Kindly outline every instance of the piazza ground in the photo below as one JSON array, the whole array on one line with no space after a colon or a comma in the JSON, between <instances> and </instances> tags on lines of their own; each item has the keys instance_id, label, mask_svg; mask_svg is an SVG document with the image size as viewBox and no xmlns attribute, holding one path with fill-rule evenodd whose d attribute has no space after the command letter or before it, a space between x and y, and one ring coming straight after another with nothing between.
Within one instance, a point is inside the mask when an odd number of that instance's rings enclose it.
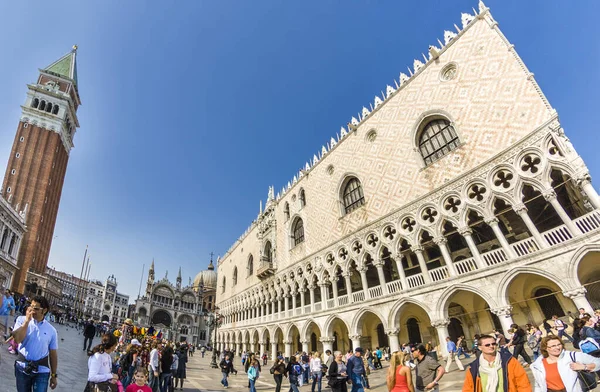
<instances>
[{"instance_id":1,"label":"piazza ground","mask_svg":"<svg viewBox=\"0 0 600 392\"><path fill-rule=\"evenodd\" d=\"M59 337L59 383L56 391L83 391L87 377L87 356L82 349L83 337L74 328L55 324ZM187 373L188 377L186 381L184 391L225 391L220 384L221 373L216 369L210 368L210 352L203 359L198 351L195 356L189 358ZM12 392L16 390L14 380L14 356L8 353L6 344L1 346L0 375L0 392ZM445 375L440 384L442 391L461 391L465 374L453 365L450 373ZM247 378L242 366L240 358L236 358L235 365L239 371L238 376L230 376L230 389L239 390L247 390ZM385 376L388 364L384 361L384 369L373 372L369 378L372 387L371 391L380 392L388 391L385 385ZM268 370L271 365L271 361L269 361L257 383L257 390L273 391L276 386ZM284 382L283 391L287 391L290 385ZM305 385L299 389L306 392L310 387ZM471 360L463 360L464 365ZM95 338L94 343L98 342L100 338ZM530 378L532 373L528 371Z\"/></svg>"}]
</instances>

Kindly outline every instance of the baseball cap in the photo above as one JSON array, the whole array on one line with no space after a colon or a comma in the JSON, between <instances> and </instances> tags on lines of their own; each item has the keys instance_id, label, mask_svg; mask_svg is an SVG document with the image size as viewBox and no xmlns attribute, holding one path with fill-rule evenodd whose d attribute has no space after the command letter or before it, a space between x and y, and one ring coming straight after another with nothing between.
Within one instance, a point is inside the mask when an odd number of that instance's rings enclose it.
<instances>
[{"instance_id":1,"label":"baseball cap","mask_svg":"<svg viewBox=\"0 0 600 392\"><path fill-rule=\"evenodd\" d=\"M131 342L132 345L138 346L142 346L142 345L139 341L138 339L132 339Z\"/></svg>"}]
</instances>

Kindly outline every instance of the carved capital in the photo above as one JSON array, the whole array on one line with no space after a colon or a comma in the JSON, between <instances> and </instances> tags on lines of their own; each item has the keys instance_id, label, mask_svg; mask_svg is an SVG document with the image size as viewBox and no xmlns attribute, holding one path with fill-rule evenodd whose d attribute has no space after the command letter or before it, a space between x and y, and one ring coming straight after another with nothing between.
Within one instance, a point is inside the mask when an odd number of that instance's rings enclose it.
<instances>
[{"instance_id":1,"label":"carved capital","mask_svg":"<svg viewBox=\"0 0 600 392\"><path fill-rule=\"evenodd\" d=\"M543 191L542 190L542 195L547 202L551 202L552 200L556 199L557 196L555 191L553 190L555 189L547 189Z\"/></svg>"},{"instance_id":2,"label":"carved capital","mask_svg":"<svg viewBox=\"0 0 600 392\"><path fill-rule=\"evenodd\" d=\"M307 291L306 286L305 288L304 286L300 288L299 291L301 293L305 293Z\"/></svg>"},{"instance_id":3,"label":"carved capital","mask_svg":"<svg viewBox=\"0 0 600 392\"><path fill-rule=\"evenodd\" d=\"M579 297L585 297L586 292L587 294L587 290L585 287L581 286L573 289L563 291L563 295L568 298L573 299Z\"/></svg>"},{"instance_id":4,"label":"carved capital","mask_svg":"<svg viewBox=\"0 0 600 392\"><path fill-rule=\"evenodd\" d=\"M353 336L349 336L351 340L361 340L359 339L363 336L359 335L351 335Z\"/></svg>"},{"instance_id":5,"label":"carved capital","mask_svg":"<svg viewBox=\"0 0 600 392\"><path fill-rule=\"evenodd\" d=\"M580 174L579 174L575 180L578 186L581 187L591 183L591 174L590 176L589 172L584 172Z\"/></svg>"},{"instance_id":6,"label":"carved capital","mask_svg":"<svg viewBox=\"0 0 600 392\"><path fill-rule=\"evenodd\" d=\"M503 316L507 317L512 315L512 311L513 307L511 306L506 306L502 307L493 309L490 309L491 312L498 316L498 317Z\"/></svg>"},{"instance_id":7,"label":"carved capital","mask_svg":"<svg viewBox=\"0 0 600 392\"><path fill-rule=\"evenodd\" d=\"M361 274L366 273L367 269L367 268L368 267L362 266L358 268L358 270Z\"/></svg>"},{"instance_id":8,"label":"carved capital","mask_svg":"<svg viewBox=\"0 0 600 392\"><path fill-rule=\"evenodd\" d=\"M318 340L323 343L333 343L335 340L335 338L333 337L323 336Z\"/></svg>"},{"instance_id":9,"label":"carved capital","mask_svg":"<svg viewBox=\"0 0 600 392\"><path fill-rule=\"evenodd\" d=\"M439 237L435 237L433 241L438 245L443 245L447 244L448 241L446 237L442 236L437 236Z\"/></svg>"},{"instance_id":10,"label":"carved capital","mask_svg":"<svg viewBox=\"0 0 600 392\"><path fill-rule=\"evenodd\" d=\"M344 273L343 276L343 277L348 279L351 278L352 274L353 273L349 271L349 272Z\"/></svg>"},{"instance_id":11,"label":"carved capital","mask_svg":"<svg viewBox=\"0 0 600 392\"><path fill-rule=\"evenodd\" d=\"M519 215L523 215L523 214L527 213L528 210L524 203L520 203L516 204L512 207L515 212Z\"/></svg>"},{"instance_id":12,"label":"carved capital","mask_svg":"<svg viewBox=\"0 0 600 392\"><path fill-rule=\"evenodd\" d=\"M485 223L492 227L495 226L497 226L499 221L498 218L494 217L490 218L488 218L484 219Z\"/></svg>"},{"instance_id":13,"label":"carved capital","mask_svg":"<svg viewBox=\"0 0 600 392\"><path fill-rule=\"evenodd\" d=\"M386 335L391 336L398 335L400 331L398 330L400 329L387 329L389 330L385 330Z\"/></svg>"},{"instance_id":14,"label":"carved capital","mask_svg":"<svg viewBox=\"0 0 600 392\"><path fill-rule=\"evenodd\" d=\"M441 319L439 320L433 320L431 323L431 325L435 328L445 328L450 324L450 320L448 319Z\"/></svg>"},{"instance_id":15,"label":"carved capital","mask_svg":"<svg viewBox=\"0 0 600 392\"><path fill-rule=\"evenodd\" d=\"M458 230L459 234L464 237L467 236L471 236L473 232L473 230L468 226L462 226L464 227L459 227Z\"/></svg>"},{"instance_id":16,"label":"carved capital","mask_svg":"<svg viewBox=\"0 0 600 392\"><path fill-rule=\"evenodd\" d=\"M303 345L306 345L310 342L307 340L303 340L299 342Z\"/></svg>"},{"instance_id":17,"label":"carved capital","mask_svg":"<svg viewBox=\"0 0 600 392\"><path fill-rule=\"evenodd\" d=\"M308 287L309 290L313 291L316 287L314 284L310 284Z\"/></svg>"},{"instance_id":18,"label":"carved capital","mask_svg":"<svg viewBox=\"0 0 600 392\"><path fill-rule=\"evenodd\" d=\"M424 249L421 245L413 245L415 246L411 246L412 251L416 253L421 253L425 250Z\"/></svg>"},{"instance_id":19,"label":"carved capital","mask_svg":"<svg viewBox=\"0 0 600 392\"><path fill-rule=\"evenodd\" d=\"M376 268L383 268L384 263L383 260L379 259L378 259L373 263Z\"/></svg>"},{"instance_id":20,"label":"carved capital","mask_svg":"<svg viewBox=\"0 0 600 392\"><path fill-rule=\"evenodd\" d=\"M260 345L263 345L267 343L263 341L258 341L259 346Z\"/></svg>"},{"instance_id":21,"label":"carved capital","mask_svg":"<svg viewBox=\"0 0 600 392\"><path fill-rule=\"evenodd\" d=\"M329 282L334 283L338 281L340 279L336 276L332 276L331 278L330 276Z\"/></svg>"},{"instance_id":22,"label":"carved capital","mask_svg":"<svg viewBox=\"0 0 600 392\"><path fill-rule=\"evenodd\" d=\"M290 340L286 340L282 342L286 345L291 345L292 343L292 341Z\"/></svg>"}]
</instances>

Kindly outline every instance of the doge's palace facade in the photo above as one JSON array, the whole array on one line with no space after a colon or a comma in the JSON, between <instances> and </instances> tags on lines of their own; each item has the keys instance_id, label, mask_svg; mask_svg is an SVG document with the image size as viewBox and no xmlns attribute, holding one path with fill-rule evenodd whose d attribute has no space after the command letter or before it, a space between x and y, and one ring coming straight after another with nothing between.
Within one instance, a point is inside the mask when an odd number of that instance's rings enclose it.
<instances>
[{"instance_id":1,"label":"doge's palace facade","mask_svg":"<svg viewBox=\"0 0 600 392\"><path fill-rule=\"evenodd\" d=\"M411 75L400 74L399 80L348 124L277 195L271 187L264 210L218 262L217 304L225 320L217 335L218 348L290 354L298 351L387 346L396 351L402 342L443 342L445 338L489 332L495 328L507 330L511 323L540 323L546 318L582 307L589 311L600 304L600 274L597 267L600 257L600 198L591 184L588 169L564 133L555 110L550 105L532 75L498 27L488 8L481 1L475 14L462 14L462 28L444 32L444 42L430 48L426 59L414 61Z\"/></svg>"}]
</instances>

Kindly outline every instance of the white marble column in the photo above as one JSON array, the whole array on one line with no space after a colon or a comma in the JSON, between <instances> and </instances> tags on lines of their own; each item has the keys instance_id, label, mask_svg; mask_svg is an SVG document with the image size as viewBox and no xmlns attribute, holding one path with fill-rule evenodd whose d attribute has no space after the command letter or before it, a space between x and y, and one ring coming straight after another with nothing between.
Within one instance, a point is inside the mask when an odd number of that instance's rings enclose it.
<instances>
[{"instance_id":1,"label":"white marble column","mask_svg":"<svg viewBox=\"0 0 600 392\"><path fill-rule=\"evenodd\" d=\"M568 290L563 291L563 295L568 298L572 300L578 309L581 308L585 309L586 312L593 315L593 308L586 297L587 289L582 286L574 289Z\"/></svg>"},{"instance_id":2,"label":"white marble column","mask_svg":"<svg viewBox=\"0 0 600 392\"><path fill-rule=\"evenodd\" d=\"M439 248L442 254L442 256L448 269L449 276L456 276L457 274L447 244L448 241L446 237L442 236L434 238L434 242Z\"/></svg>"},{"instance_id":3,"label":"white marble column","mask_svg":"<svg viewBox=\"0 0 600 392\"><path fill-rule=\"evenodd\" d=\"M494 233L501 245L508 258L513 259L517 257L515 253L509 244L501 230L499 224L498 218L494 217L492 218L485 219L485 223L489 225L492 229Z\"/></svg>"},{"instance_id":4,"label":"white marble column","mask_svg":"<svg viewBox=\"0 0 600 392\"><path fill-rule=\"evenodd\" d=\"M361 280L362 288L364 293L365 299L369 299L370 297L369 298L368 288L367 277L366 272L367 270L364 266L359 269L359 272L361 276Z\"/></svg>"},{"instance_id":5,"label":"white marble column","mask_svg":"<svg viewBox=\"0 0 600 392\"><path fill-rule=\"evenodd\" d=\"M378 260L375 266L377 270L379 282L382 289L382 291L383 295L387 295L388 293L387 287L384 274L383 268L383 264L382 260Z\"/></svg>"},{"instance_id":6,"label":"white marble column","mask_svg":"<svg viewBox=\"0 0 600 392\"><path fill-rule=\"evenodd\" d=\"M285 353L284 357L288 358L291 357L292 351L292 342L288 340L287 340L283 342L285 346Z\"/></svg>"},{"instance_id":7,"label":"white marble column","mask_svg":"<svg viewBox=\"0 0 600 392\"><path fill-rule=\"evenodd\" d=\"M422 276L426 284L431 283L431 278L430 280L429 272L427 268L425 259L423 253L424 250L422 246L418 245L420 246L413 246L411 247L413 251L416 255L418 260L421 271Z\"/></svg>"},{"instance_id":8,"label":"white marble column","mask_svg":"<svg viewBox=\"0 0 600 392\"><path fill-rule=\"evenodd\" d=\"M399 274L402 287L403 290L407 289L408 285L406 280L406 276L402 262L402 255L399 251L394 255L394 259Z\"/></svg>"},{"instance_id":9,"label":"white marble column","mask_svg":"<svg viewBox=\"0 0 600 392\"><path fill-rule=\"evenodd\" d=\"M399 331L398 329L394 329L392 330L386 330L385 332L388 336L389 343L390 347L390 352L400 351L399 336L398 337Z\"/></svg>"},{"instance_id":10,"label":"white marble column","mask_svg":"<svg viewBox=\"0 0 600 392\"><path fill-rule=\"evenodd\" d=\"M310 300L311 312L314 312L315 310L315 295L314 291L316 287L312 284L308 287L308 288L310 292Z\"/></svg>"},{"instance_id":11,"label":"white marble column","mask_svg":"<svg viewBox=\"0 0 600 392\"><path fill-rule=\"evenodd\" d=\"M338 305L338 299L337 301L338 295L338 289L337 285L338 277L334 276L330 278L330 282L332 286L333 297L334 301L334 307L337 307Z\"/></svg>"},{"instance_id":12,"label":"white marble column","mask_svg":"<svg viewBox=\"0 0 600 392\"><path fill-rule=\"evenodd\" d=\"M438 352L439 356L445 358L448 354L446 346L446 339L449 335L447 326L451 323L447 318L442 320L438 320L432 321L432 326L437 330L439 346L440 352Z\"/></svg>"},{"instance_id":13,"label":"white marble column","mask_svg":"<svg viewBox=\"0 0 600 392\"><path fill-rule=\"evenodd\" d=\"M516 214L520 216L523 221L541 249L550 247L544 239L533 222L529 216L527 212L528 210L524 203L519 203L512 207Z\"/></svg>"},{"instance_id":14,"label":"white marble column","mask_svg":"<svg viewBox=\"0 0 600 392\"><path fill-rule=\"evenodd\" d=\"M344 277L347 290L348 299L348 303L353 303L352 293L351 278L351 272L346 272L348 273L344 273L343 276Z\"/></svg>"},{"instance_id":15,"label":"white marble column","mask_svg":"<svg viewBox=\"0 0 600 392\"><path fill-rule=\"evenodd\" d=\"M299 292L300 294L300 298L301 302L300 307L301 305L301 312L304 313L305 305L305 296L306 290L303 286L303 288L301 288Z\"/></svg>"},{"instance_id":16,"label":"white marble column","mask_svg":"<svg viewBox=\"0 0 600 392\"><path fill-rule=\"evenodd\" d=\"M478 269L484 268L485 266L480 254L474 241L472 235L472 229L467 226L459 228L458 229L459 234L465 238L471 254L476 264Z\"/></svg>"},{"instance_id":17,"label":"white marble column","mask_svg":"<svg viewBox=\"0 0 600 392\"><path fill-rule=\"evenodd\" d=\"M308 342L309 344L308 340L303 340L301 341L302 347L302 351L308 353L309 353L309 349Z\"/></svg>"},{"instance_id":18,"label":"white marble column","mask_svg":"<svg viewBox=\"0 0 600 392\"><path fill-rule=\"evenodd\" d=\"M259 343L259 347L261 356L262 356L262 354L266 352L266 343L262 341L257 342Z\"/></svg>"},{"instance_id":19,"label":"white marble column","mask_svg":"<svg viewBox=\"0 0 600 392\"><path fill-rule=\"evenodd\" d=\"M594 207L596 209L600 209L600 197L594 188L591 183L591 177L588 172L577 179L577 183L581 189L587 196L590 202Z\"/></svg>"},{"instance_id":20,"label":"white marble column","mask_svg":"<svg viewBox=\"0 0 600 392\"><path fill-rule=\"evenodd\" d=\"M558 200L555 191L552 189L548 189L541 192L546 201L550 203L553 207L563 222L567 227L573 236L575 237L581 234L581 232L576 226L565 211Z\"/></svg>"},{"instance_id":21,"label":"white marble column","mask_svg":"<svg viewBox=\"0 0 600 392\"><path fill-rule=\"evenodd\" d=\"M271 345L271 360L274 361L276 360L277 356L277 344L276 342L272 342Z\"/></svg>"},{"instance_id":22,"label":"white marble column","mask_svg":"<svg viewBox=\"0 0 600 392\"><path fill-rule=\"evenodd\" d=\"M352 349L354 350L358 347L360 347L360 338L363 336L359 335L351 335L350 338L352 342Z\"/></svg>"},{"instance_id":23,"label":"white marble column","mask_svg":"<svg viewBox=\"0 0 600 392\"><path fill-rule=\"evenodd\" d=\"M504 334L506 335L514 322L512 318L512 306L505 306L500 308L490 309L491 312L498 316L503 329Z\"/></svg>"},{"instance_id":24,"label":"white marble column","mask_svg":"<svg viewBox=\"0 0 600 392\"><path fill-rule=\"evenodd\" d=\"M333 337L322 336L320 339L323 345L323 352L324 354L327 350L331 350L333 353L332 343L333 345L334 339Z\"/></svg>"}]
</instances>

